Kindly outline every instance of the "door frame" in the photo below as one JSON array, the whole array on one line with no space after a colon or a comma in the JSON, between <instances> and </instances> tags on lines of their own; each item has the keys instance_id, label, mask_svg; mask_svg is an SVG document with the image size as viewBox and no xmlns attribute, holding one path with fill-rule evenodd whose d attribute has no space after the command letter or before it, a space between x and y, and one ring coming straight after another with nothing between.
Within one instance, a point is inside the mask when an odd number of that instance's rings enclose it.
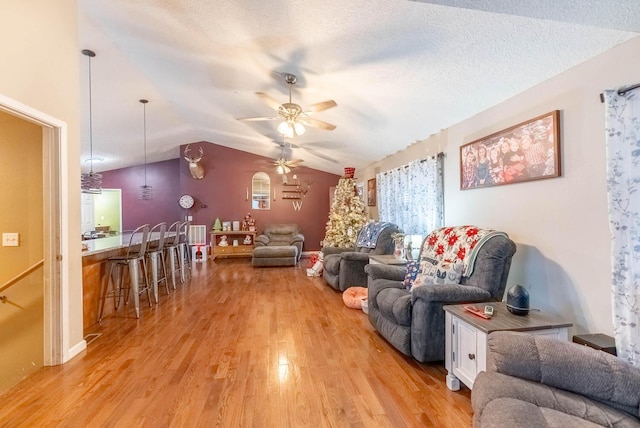
<instances>
[{"instance_id":1,"label":"door frame","mask_svg":"<svg viewBox=\"0 0 640 428\"><path fill-rule=\"evenodd\" d=\"M70 257L69 238L69 186L67 174L68 154L68 135L66 122L59 120L22 103L0 94L0 110L42 127L44 208L43 212L44 254L43 276L44 282L44 365L62 364L87 347L84 340L70 349L69 282L70 272L69 263Z\"/></svg>"}]
</instances>

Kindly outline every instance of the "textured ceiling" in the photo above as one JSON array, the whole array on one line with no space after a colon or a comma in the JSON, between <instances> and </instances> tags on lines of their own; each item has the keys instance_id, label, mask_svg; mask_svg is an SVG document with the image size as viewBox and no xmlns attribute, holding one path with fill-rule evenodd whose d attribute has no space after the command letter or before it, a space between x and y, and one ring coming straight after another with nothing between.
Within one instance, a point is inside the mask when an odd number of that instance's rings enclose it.
<instances>
[{"instance_id":1,"label":"textured ceiling","mask_svg":"<svg viewBox=\"0 0 640 428\"><path fill-rule=\"evenodd\" d=\"M270 157L279 157L277 122L240 122L236 117L273 116L274 111L254 93L261 90L282 103L288 100L288 90L280 71L299 76L291 98L302 107L331 98L339 105L312 117L338 125L334 132L313 128L293 141L292 158L303 159L305 166L339 174L346 165L361 168L463 120L638 35L640 24L639 0L540 0L536 1L478 0L436 0L432 1L380 0L213 0L79 0L81 48L94 50L98 56L92 59L93 154L106 161L93 167L99 171L140 164L144 162L143 139L143 109L138 99L147 98L147 160L151 162L179 157L178 145L202 140ZM81 86L83 90L83 160L89 156L88 60L81 53Z\"/></svg>"}]
</instances>

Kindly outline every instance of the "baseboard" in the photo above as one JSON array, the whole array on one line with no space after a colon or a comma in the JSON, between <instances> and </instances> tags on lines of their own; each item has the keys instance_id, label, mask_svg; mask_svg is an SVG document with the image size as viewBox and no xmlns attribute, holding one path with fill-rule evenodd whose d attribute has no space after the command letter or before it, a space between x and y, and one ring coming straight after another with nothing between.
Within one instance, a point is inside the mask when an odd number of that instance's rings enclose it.
<instances>
[{"instance_id":1,"label":"baseboard","mask_svg":"<svg viewBox=\"0 0 640 428\"><path fill-rule=\"evenodd\" d=\"M69 361L87 348L87 344L85 340L84 339L69 349L64 358L63 359L63 364Z\"/></svg>"}]
</instances>

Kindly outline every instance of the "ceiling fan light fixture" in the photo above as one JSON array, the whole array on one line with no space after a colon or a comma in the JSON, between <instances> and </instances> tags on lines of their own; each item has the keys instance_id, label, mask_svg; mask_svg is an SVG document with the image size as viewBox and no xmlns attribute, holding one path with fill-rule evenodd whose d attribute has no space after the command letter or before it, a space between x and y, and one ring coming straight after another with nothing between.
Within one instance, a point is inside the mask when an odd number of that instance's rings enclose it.
<instances>
[{"instance_id":1,"label":"ceiling fan light fixture","mask_svg":"<svg viewBox=\"0 0 640 428\"><path fill-rule=\"evenodd\" d=\"M304 126L301 124L297 122L295 122L294 125L294 129L296 134L298 135L302 135L304 134L306 130Z\"/></svg>"},{"instance_id":2,"label":"ceiling fan light fixture","mask_svg":"<svg viewBox=\"0 0 640 428\"><path fill-rule=\"evenodd\" d=\"M300 123L292 121L284 121L279 124L277 129L279 133L288 138L292 138L296 135L303 135L306 131L305 127Z\"/></svg>"},{"instance_id":3,"label":"ceiling fan light fixture","mask_svg":"<svg viewBox=\"0 0 640 428\"><path fill-rule=\"evenodd\" d=\"M287 138L293 138L295 134L294 131L294 125L290 122L286 121L282 121L279 125L277 129L280 134Z\"/></svg>"},{"instance_id":4,"label":"ceiling fan light fixture","mask_svg":"<svg viewBox=\"0 0 640 428\"><path fill-rule=\"evenodd\" d=\"M282 174L286 173L284 171L284 169L282 165L278 165L277 168L277 173L282 175Z\"/></svg>"}]
</instances>

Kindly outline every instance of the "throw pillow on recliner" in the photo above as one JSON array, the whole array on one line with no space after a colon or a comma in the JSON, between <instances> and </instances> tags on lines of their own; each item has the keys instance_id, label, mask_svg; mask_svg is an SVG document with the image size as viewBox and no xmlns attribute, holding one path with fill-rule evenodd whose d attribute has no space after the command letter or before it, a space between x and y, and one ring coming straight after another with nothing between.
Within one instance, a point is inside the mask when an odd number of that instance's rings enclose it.
<instances>
[{"instance_id":1,"label":"throw pillow on recliner","mask_svg":"<svg viewBox=\"0 0 640 428\"><path fill-rule=\"evenodd\" d=\"M403 282L405 289L410 290L412 286L416 279L416 278L420 271L420 267L418 261L411 260L413 261L407 261L405 278Z\"/></svg>"},{"instance_id":2,"label":"throw pillow on recliner","mask_svg":"<svg viewBox=\"0 0 640 428\"><path fill-rule=\"evenodd\" d=\"M405 278L403 282L405 289L410 290L415 282L417 277L421 275L423 271L429 270L433 266L438 264L438 261L434 259L426 257L422 257L420 262L413 260L407 262Z\"/></svg>"},{"instance_id":3,"label":"throw pillow on recliner","mask_svg":"<svg viewBox=\"0 0 640 428\"><path fill-rule=\"evenodd\" d=\"M430 263L422 263L421 271L417 276L412 286L415 287L431 284L459 284L463 274L464 266L462 263L440 262L432 266Z\"/></svg>"}]
</instances>

